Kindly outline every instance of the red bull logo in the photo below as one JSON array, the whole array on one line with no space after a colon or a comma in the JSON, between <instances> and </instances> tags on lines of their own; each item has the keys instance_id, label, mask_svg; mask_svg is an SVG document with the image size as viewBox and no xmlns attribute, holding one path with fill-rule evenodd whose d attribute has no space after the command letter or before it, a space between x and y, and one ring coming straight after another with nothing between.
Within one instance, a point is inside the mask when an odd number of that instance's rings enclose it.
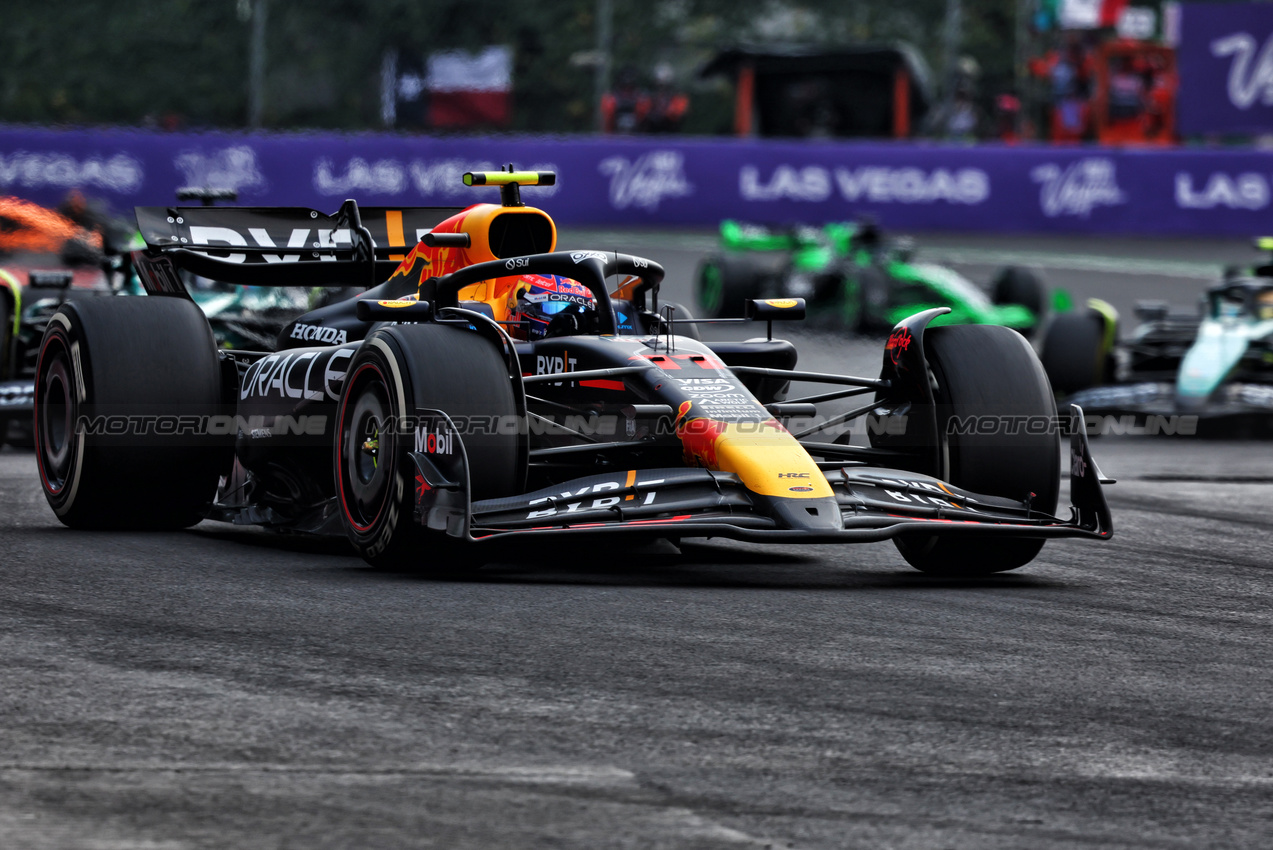
<instances>
[{"instance_id":1,"label":"red bull logo","mask_svg":"<svg viewBox=\"0 0 1273 850\"><path fill-rule=\"evenodd\" d=\"M678 429L678 436L682 442L685 461L689 465L694 465L714 470L720 470L720 462L717 448L719 439L727 433L726 423L704 418L696 418L682 422ZM692 403L687 401L682 403L679 414L684 417Z\"/></svg>"},{"instance_id":2,"label":"red bull logo","mask_svg":"<svg viewBox=\"0 0 1273 850\"><path fill-rule=\"evenodd\" d=\"M520 284L527 284L542 292L549 292L582 297L592 299L592 293L588 288L570 279L553 275L526 274L520 278Z\"/></svg>"}]
</instances>

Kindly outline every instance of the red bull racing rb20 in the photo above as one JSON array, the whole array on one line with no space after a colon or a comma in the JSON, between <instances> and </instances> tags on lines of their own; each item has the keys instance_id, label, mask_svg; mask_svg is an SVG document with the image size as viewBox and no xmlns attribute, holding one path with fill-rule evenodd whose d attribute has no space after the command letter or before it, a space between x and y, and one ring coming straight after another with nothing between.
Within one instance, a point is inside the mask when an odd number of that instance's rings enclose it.
<instances>
[{"instance_id":1,"label":"red bull racing rb20","mask_svg":"<svg viewBox=\"0 0 1273 850\"><path fill-rule=\"evenodd\" d=\"M364 208L349 200L333 215L297 208L189 207L137 208L145 249L133 256L148 297L69 302L52 318L39 353L35 398L37 454L45 497L68 527L177 528L207 519L304 533L345 535L367 562L445 574L482 562L500 541L572 538L642 540L716 537L782 544L893 540L910 565L936 575L975 575L1014 569L1030 561L1050 537L1110 538L1113 527L1083 428L1057 429L1052 389L1028 342L1014 330L992 326L926 326L944 307L901 320L885 344L880 373L869 378L798 370L796 346L772 335L773 322L803 317L801 298L749 300L746 315L771 331L748 341L703 342L705 324L658 298L664 270L651 260L616 252L556 250L557 229L549 214L521 202L520 188L551 182L553 174L510 171L464 175L466 184L500 186L501 201L462 208ZM226 282L271 286L358 286L362 295L303 314L280 332L274 351L217 350L206 320L180 283L179 270ZM1068 435L1070 506L1059 510L1064 430Z\"/></svg>"}]
</instances>

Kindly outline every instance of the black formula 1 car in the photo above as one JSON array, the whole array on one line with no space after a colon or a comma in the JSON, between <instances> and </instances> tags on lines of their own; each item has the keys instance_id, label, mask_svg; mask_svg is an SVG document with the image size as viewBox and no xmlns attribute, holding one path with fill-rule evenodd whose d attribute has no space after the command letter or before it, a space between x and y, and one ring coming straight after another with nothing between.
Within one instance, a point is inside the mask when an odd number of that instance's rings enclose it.
<instances>
[{"instance_id":1,"label":"black formula 1 car","mask_svg":"<svg viewBox=\"0 0 1273 850\"><path fill-rule=\"evenodd\" d=\"M1103 301L1089 301L1086 309L1055 315L1044 335L1040 356L1055 390L1082 406L1090 415L1114 417L1121 421L1111 424L1117 432L1144 433L1193 433L1200 422L1268 424L1273 420L1273 263L1243 272L1233 270L1203 294L1200 308L1173 311L1165 302L1140 302L1136 308L1137 326L1129 337L1119 340L1117 313Z\"/></svg>"},{"instance_id":2,"label":"black formula 1 car","mask_svg":"<svg viewBox=\"0 0 1273 850\"><path fill-rule=\"evenodd\" d=\"M365 209L348 200L335 215L290 208L138 208L138 220L148 248L134 257L149 296L67 303L52 319L40 350L36 391L37 455L44 494L60 521L73 528L175 528L210 519L299 532L346 535L367 562L444 573L480 562L503 541L570 538L632 540L719 537L772 543L894 541L907 561L926 573L973 575L1009 570L1031 561L1049 537L1110 538L1112 522L1082 428L1070 429L1071 507L1058 516L1061 453L1052 392L1034 352L1019 333L996 326L926 327L940 308L911 316L893 329L878 377L799 372L795 346L781 339L704 343L695 338L696 323L657 301L663 268L646 258L601 251L556 252L556 227L547 213L521 204L519 187L548 181L552 175L511 171L466 175L466 182L501 186L503 202L458 209ZM314 310L283 330L276 351L217 350L206 320L179 281L180 268L214 279L253 284L368 287L361 297ZM521 341L525 322L510 311L508 292L523 292L527 277L557 281L538 304L558 312L543 334ZM750 302L751 319L770 323L803 314L799 298ZM854 445L835 429L868 417L870 445ZM825 388L791 399L793 385L820 384ZM850 407L827 418L818 412L838 402ZM310 245L315 231L328 233L321 250Z\"/></svg>"}]
</instances>

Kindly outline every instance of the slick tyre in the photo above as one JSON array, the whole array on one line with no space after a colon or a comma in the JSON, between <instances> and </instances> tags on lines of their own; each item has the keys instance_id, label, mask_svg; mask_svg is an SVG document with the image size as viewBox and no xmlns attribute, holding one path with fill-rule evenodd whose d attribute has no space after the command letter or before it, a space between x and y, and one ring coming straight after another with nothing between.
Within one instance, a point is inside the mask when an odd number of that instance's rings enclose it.
<instances>
[{"instance_id":1,"label":"slick tyre","mask_svg":"<svg viewBox=\"0 0 1273 850\"><path fill-rule=\"evenodd\" d=\"M0 289L0 380L8 380L14 377L13 358L13 339L14 305L13 297L7 289ZM10 428L10 423L17 418L3 412L0 408L0 447L6 443Z\"/></svg>"},{"instance_id":2,"label":"slick tyre","mask_svg":"<svg viewBox=\"0 0 1273 850\"><path fill-rule=\"evenodd\" d=\"M1023 422L1051 423L1056 411L1048 379L1028 342L1016 331L996 326L968 325L928 328L924 336L925 353L932 373L942 467L938 475L955 485L975 493L1019 500L1031 498L1032 508L1051 514L1056 510L1060 479L1060 442L1055 428L1023 428ZM897 537L896 546L909 564L924 572L938 575L964 577L1007 571L1025 565L1039 553L1044 541L1038 538L1011 538L998 535L934 535ZM993 417L999 423L1017 422L1017 426L994 429L950 427L954 418L966 424L970 417Z\"/></svg>"},{"instance_id":3,"label":"slick tyre","mask_svg":"<svg viewBox=\"0 0 1273 850\"><path fill-rule=\"evenodd\" d=\"M71 528L114 529L175 529L200 522L215 495L219 474L230 464L232 438L209 436L208 417L224 412L220 366L209 325L198 307L187 299L136 297L86 299L64 304L51 319L39 350L35 387L35 449L44 495L60 521Z\"/></svg>"},{"instance_id":4,"label":"slick tyre","mask_svg":"<svg viewBox=\"0 0 1273 850\"><path fill-rule=\"evenodd\" d=\"M1027 269L1014 266L1008 266L1001 269L995 277L992 288L992 299L996 305L1014 304L1026 307L1034 314L1037 320L1042 318L1047 306L1047 295L1045 286L1035 273Z\"/></svg>"},{"instance_id":5,"label":"slick tyre","mask_svg":"<svg viewBox=\"0 0 1273 850\"><path fill-rule=\"evenodd\" d=\"M1041 346L1040 359L1053 387L1056 392L1068 395L1103 383L1107 376L1108 349L1105 317L1094 310L1079 310L1055 315L1048 324Z\"/></svg>"},{"instance_id":6,"label":"slick tyre","mask_svg":"<svg viewBox=\"0 0 1273 850\"><path fill-rule=\"evenodd\" d=\"M338 406L334 467L339 512L348 538L363 559L376 568L407 569L438 577L462 575L480 566L473 545L439 531L427 530L414 521L416 479L409 453L414 449L414 433L392 424L415 416L418 408L441 410L459 421L508 422L518 415L517 399L505 360L492 342L477 332L451 325L421 324L386 327L371 333L352 360ZM516 428L475 428L459 435L468 459L470 494L473 501L519 493L525 478L525 457Z\"/></svg>"},{"instance_id":7,"label":"slick tyre","mask_svg":"<svg viewBox=\"0 0 1273 850\"><path fill-rule=\"evenodd\" d=\"M891 282L886 272L875 266L868 266L857 271L845 287L844 321L848 330L863 332L890 326L887 315L890 299Z\"/></svg>"},{"instance_id":8,"label":"slick tyre","mask_svg":"<svg viewBox=\"0 0 1273 850\"><path fill-rule=\"evenodd\" d=\"M695 280L695 286L697 302L704 318L737 318L744 316L744 302L749 299L763 297L765 275L745 256L714 255L707 258L699 265Z\"/></svg>"}]
</instances>

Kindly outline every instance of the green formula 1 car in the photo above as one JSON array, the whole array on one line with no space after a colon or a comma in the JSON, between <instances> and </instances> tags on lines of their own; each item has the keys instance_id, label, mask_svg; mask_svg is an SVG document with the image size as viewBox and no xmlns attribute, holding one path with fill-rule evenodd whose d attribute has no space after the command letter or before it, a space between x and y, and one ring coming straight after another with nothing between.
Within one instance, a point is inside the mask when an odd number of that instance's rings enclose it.
<instances>
[{"instance_id":1,"label":"green formula 1 car","mask_svg":"<svg viewBox=\"0 0 1273 850\"><path fill-rule=\"evenodd\" d=\"M696 275L697 302L705 318L741 317L744 303L753 298L780 297L806 298L810 317L857 331L886 330L911 313L934 307L947 307L952 311L940 318L939 324L993 324L1014 328L1028 335L1037 326L1049 303L1046 288L1031 270L1006 266L996 276L990 294L954 270L935 264L914 261L911 239L884 237L875 222L833 223L821 227L801 226L778 229L726 220L720 226L722 250L704 259Z\"/></svg>"}]
</instances>

